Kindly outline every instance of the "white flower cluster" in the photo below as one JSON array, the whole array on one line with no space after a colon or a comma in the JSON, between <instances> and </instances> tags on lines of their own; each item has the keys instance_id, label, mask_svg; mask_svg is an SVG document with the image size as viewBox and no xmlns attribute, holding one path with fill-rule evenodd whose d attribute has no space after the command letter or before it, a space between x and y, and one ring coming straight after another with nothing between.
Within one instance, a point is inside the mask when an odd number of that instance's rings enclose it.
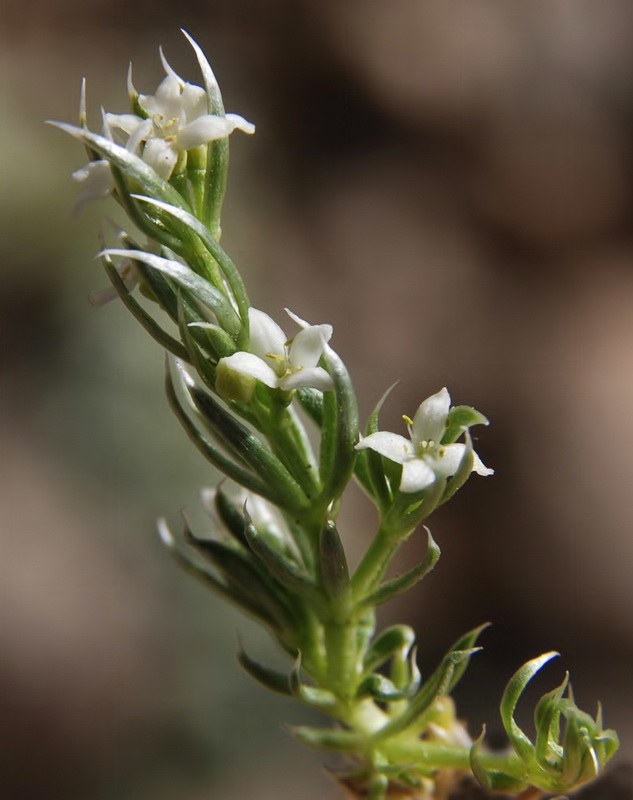
<instances>
[{"instance_id":1,"label":"white flower cluster","mask_svg":"<svg viewBox=\"0 0 633 800\"><path fill-rule=\"evenodd\" d=\"M333 389L332 378L323 367L317 366L333 333L332 326L325 324L311 325L286 309L287 313L302 329L289 341L283 331L271 317L258 309L249 308L250 337L249 351L240 351L219 361L218 372L220 383L229 386L227 378L230 374L251 383L242 399L250 397L256 380L271 388L292 391L299 388L313 388L324 392ZM363 438L357 446L356 450L371 449L390 460L403 466L399 489L403 493L421 492L440 478L451 477L456 473L466 452L466 443L442 444L451 406L451 399L448 390L444 388L421 403L413 419L405 417L409 432L409 439L391 432L379 431ZM473 453L472 471L482 476L493 475L493 470L486 467L477 454Z\"/></svg>"},{"instance_id":2,"label":"white flower cluster","mask_svg":"<svg viewBox=\"0 0 633 800\"><path fill-rule=\"evenodd\" d=\"M137 94L131 80L131 69L128 78L128 91L140 113L116 114L106 112L103 116L103 135L111 140L118 140L130 152L140 156L163 180L170 180L181 153L229 136L236 128L252 135L256 127L238 114L217 115L208 113L208 96L203 88L186 82L171 68L161 50L160 55L166 75L153 95ZM76 210L89 200L106 198L115 186L108 161L100 159L89 163L72 174L82 188L76 206ZM85 121L85 88L82 88L80 116Z\"/></svg>"}]
</instances>

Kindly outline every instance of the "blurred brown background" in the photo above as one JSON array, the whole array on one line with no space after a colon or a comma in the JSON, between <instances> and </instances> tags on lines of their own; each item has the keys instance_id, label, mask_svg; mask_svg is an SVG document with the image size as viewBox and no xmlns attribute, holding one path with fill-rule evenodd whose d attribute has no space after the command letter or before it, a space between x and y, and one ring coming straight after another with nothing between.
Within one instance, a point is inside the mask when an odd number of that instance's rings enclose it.
<instances>
[{"instance_id":1,"label":"blurred brown background","mask_svg":"<svg viewBox=\"0 0 633 800\"><path fill-rule=\"evenodd\" d=\"M42 119L75 120L81 76L86 75L92 125L99 128L99 108L126 111L125 75L131 58L138 90L152 93L161 77L158 44L180 74L197 83L196 63L178 28L183 26L203 45L221 81L227 107L258 124L256 137L232 136L232 175L224 222L224 244L245 272L254 302L281 320L284 305L311 320L335 325L335 345L356 377L364 416L389 384L401 379L383 414L383 427L397 429L422 399L447 384L455 402L473 404L494 421L479 437L478 451L497 474L487 481L475 478L431 525L444 557L423 588L382 616L416 625L424 672L463 631L489 618L494 624L457 695L476 735L484 718L498 732L497 702L506 679L523 660L553 648L564 654L536 687L547 691L570 667L579 704L592 711L598 698L623 739L622 758L633 757L633 491L633 14L627 0L331 0L209 0L205 3L1 0L0 20L2 304L0 673L0 796L7 800L160 800L323 798L337 795L319 769L320 756L300 750L279 723L305 720L304 711L251 683L235 664L237 630L254 656L283 663L263 634L179 573L155 540L153 518L164 514L177 525L179 507L197 508L197 491L215 477L188 444L162 397L162 356L116 303L94 312L85 296L106 281L94 259L101 216L120 217L114 204L88 206L77 221L70 214L77 191L68 174L83 164L82 149ZM372 510L354 496L345 514L347 540L356 555L372 533Z\"/></svg>"}]
</instances>

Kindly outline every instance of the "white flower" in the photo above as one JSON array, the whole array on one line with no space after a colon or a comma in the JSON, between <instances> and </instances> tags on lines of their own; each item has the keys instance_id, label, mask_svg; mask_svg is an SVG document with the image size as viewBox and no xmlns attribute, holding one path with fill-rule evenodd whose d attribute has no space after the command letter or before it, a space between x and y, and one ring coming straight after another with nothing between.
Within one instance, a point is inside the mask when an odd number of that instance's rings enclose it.
<instances>
[{"instance_id":1,"label":"white flower","mask_svg":"<svg viewBox=\"0 0 633 800\"><path fill-rule=\"evenodd\" d=\"M450 395L445 387L441 391L422 402L412 421L406 416L410 439L394 433L378 431L361 440L356 449L370 448L389 459L402 465L402 474L399 490L406 493L418 492L429 486L439 477L450 477L456 473L467 446L463 443L441 444L441 440L446 430L450 404ZM485 476L493 474L493 470L486 467L474 453L473 471L480 475Z\"/></svg>"},{"instance_id":2,"label":"white flower","mask_svg":"<svg viewBox=\"0 0 633 800\"><path fill-rule=\"evenodd\" d=\"M317 365L332 334L332 326L327 324L311 325L301 322L303 328L289 341L282 330L266 313L254 308L249 308L250 352L240 351L220 360L218 367L220 372L232 372L261 381L269 387L290 391L301 387L314 388L324 391L334 388L328 371ZM298 322L296 317L288 311L289 315Z\"/></svg>"},{"instance_id":3,"label":"white flower","mask_svg":"<svg viewBox=\"0 0 633 800\"><path fill-rule=\"evenodd\" d=\"M109 162L105 160L96 160L90 162L79 169L72 173L72 178L81 185L81 190L75 202L73 214L77 214L84 205L92 200L103 199L109 196L114 187L114 180L110 168Z\"/></svg>"},{"instance_id":4,"label":"white flower","mask_svg":"<svg viewBox=\"0 0 633 800\"><path fill-rule=\"evenodd\" d=\"M215 140L227 137L237 128L249 134L255 133L255 126L237 114L221 116L208 113L207 96L203 88L188 83L179 77L169 65L161 52L161 58L167 75L159 85L154 95L136 95L130 80L129 84L131 93L146 116L139 116L135 114L107 114L108 125L123 132L129 137L125 147L135 153L143 142L142 157L165 180L169 179L177 162L180 153Z\"/></svg>"}]
</instances>

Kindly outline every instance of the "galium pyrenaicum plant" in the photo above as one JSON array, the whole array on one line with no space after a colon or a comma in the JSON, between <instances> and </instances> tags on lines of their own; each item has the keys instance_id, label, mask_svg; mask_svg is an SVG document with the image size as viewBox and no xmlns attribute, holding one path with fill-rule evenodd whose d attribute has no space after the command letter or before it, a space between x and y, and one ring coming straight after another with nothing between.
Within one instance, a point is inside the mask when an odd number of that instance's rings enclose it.
<instances>
[{"instance_id":1,"label":"galium pyrenaicum plant","mask_svg":"<svg viewBox=\"0 0 633 800\"><path fill-rule=\"evenodd\" d=\"M619 747L616 732L603 728L601 710L595 718L577 708L568 679L540 699L535 708L535 737L531 740L515 721L515 707L529 680L555 655L552 651L527 662L510 678L500 703L501 718L510 743L504 752L487 750L482 734L474 740L456 714L451 692L463 675L485 625L464 634L448 651L434 672L423 680L416 664L415 632L404 624L376 632L375 608L410 589L436 565L440 552L427 527L426 556L402 575L389 576L390 565L401 544L473 474L492 475L473 449L469 428L487 424L486 418L469 406L454 406L445 387L422 402L413 418L404 417L409 437L379 430L380 401L361 432L354 388L346 366L331 345L332 326L310 324L288 311L295 330L290 339L269 315L251 305L239 271L220 244L220 216L227 178L229 135L237 129L253 134L254 126L238 115L225 113L218 83L200 47L185 33L195 52L203 78L203 87L184 82L161 55L166 75L153 96L138 94L129 75L130 114L103 113L99 134L88 128L83 86L78 126L54 123L84 144L89 161L72 176L82 185L78 204L110 195L127 211L131 229L99 254L113 287L93 297L98 305L116 295L167 354L165 388L172 409L195 445L225 478L216 489L203 492L203 503L213 520L210 532L194 533L186 521L180 538L161 520L158 531L179 562L221 597L237 605L267 628L291 659L287 674L272 670L241 651L237 658L247 672L269 689L289 695L331 717L331 725L293 728L296 738L313 747L337 751L347 764L339 779L360 797L446 797L455 778L469 772L486 788L533 798L543 793L563 793L594 778ZM336 520L349 481L357 481L377 508L378 524L358 565L350 572Z\"/></svg>"}]
</instances>

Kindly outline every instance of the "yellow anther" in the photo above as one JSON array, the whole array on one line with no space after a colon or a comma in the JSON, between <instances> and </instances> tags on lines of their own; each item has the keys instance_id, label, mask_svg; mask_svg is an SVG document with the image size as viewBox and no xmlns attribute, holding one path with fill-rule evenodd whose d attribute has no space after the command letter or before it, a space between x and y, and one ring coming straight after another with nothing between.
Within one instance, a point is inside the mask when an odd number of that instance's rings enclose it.
<instances>
[{"instance_id":1,"label":"yellow anther","mask_svg":"<svg viewBox=\"0 0 633 800\"><path fill-rule=\"evenodd\" d=\"M265 354L266 357L271 359L275 361L280 364L286 361L284 354L281 354L269 353L271 352Z\"/></svg>"},{"instance_id":2,"label":"yellow anther","mask_svg":"<svg viewBox=\"0 0 633 800\"><path fill-rule=\"evenodd\" d=\"M413 423L413 421L408 415L404 415L403 413L402 418L407 424L408 425L412 425Z\"/></svg>"}]
</instances>

